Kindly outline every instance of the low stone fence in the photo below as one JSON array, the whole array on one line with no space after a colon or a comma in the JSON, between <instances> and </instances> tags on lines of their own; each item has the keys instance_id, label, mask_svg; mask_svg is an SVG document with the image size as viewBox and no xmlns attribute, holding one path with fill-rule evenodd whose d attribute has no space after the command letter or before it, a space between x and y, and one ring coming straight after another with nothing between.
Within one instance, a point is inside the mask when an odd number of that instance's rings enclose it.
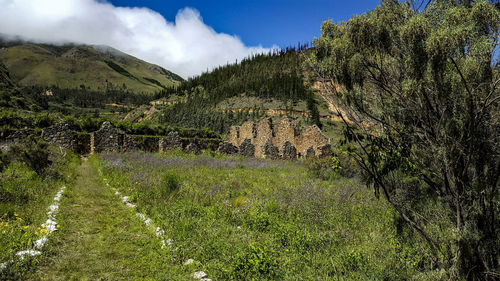
<instances>
[{"instance_id":1,"label":"low stone fence","mask_svg":"<svg viewBox=\"0 0 500 281\"><path fill-rule=\"evenodd\" d=\"M286 159L291 160L301 157L322 157L331 154L331 147L317 127L311 127L300 135L296 134L294 129L289 123L282 121L279 126L273 126L271 119L265 119L257 125L247 122L241 131L239 127L233 128L228 142L223 142L219 139L191 138L181 138L178 132L171 132L166 136L128 135L123 131L115 127L109 122L104 122L98 130L91 133L77 132L71 131L69 124L59 123L41 130L40 137L49 143L69 149L79 154L88 154L106 152L124 152L137 150L151 152L164 152L177 149L196 154L200 153L202 149L206 149L224 154L238 154L248 157L258 157L274 159ZM35 133L32 129L22 129L13 134L3 142L6 149L8 145ZM287 140L288 136L294 136L293 141ZM242 140L242 136L248 136Z\"/></svg>"}]
</instances>

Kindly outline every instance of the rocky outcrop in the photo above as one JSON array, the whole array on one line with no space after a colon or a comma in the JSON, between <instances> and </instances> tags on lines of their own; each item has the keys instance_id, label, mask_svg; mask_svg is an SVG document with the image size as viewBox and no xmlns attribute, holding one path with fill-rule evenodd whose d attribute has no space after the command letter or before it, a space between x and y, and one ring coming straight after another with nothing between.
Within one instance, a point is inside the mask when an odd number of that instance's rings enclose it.
<instances>
[{"instance_id":1,"label":"rocky outcrop","mask_svg":"<svg viewBox=\"0 0 500 281\"><path fill-rule=\"evenodd\" d=\"M283 143L282 150L282 159L289 160L295 160L297 157L297 151L290 141L286 141Z\"/></svg>"},{"instance_id":2,"label":"rocky outcrop","mask_svg":"<svg viewBox=\"0 0 500 281\"><path fill-rule=\"evenodd\" d=\"M239 153L243 156L250 157L254 157L255 155L255 146L252 144L250 139L248 138L246 138L242 143L239 148Z\"/></svg>"},{"instance_id":3,"label":"rocky outcrop","mask_svg":"<svg viewBox=\"0 0 500 281\"><path fill-rule=\"evenodd\" d=\"M217 152L222 154L233 155L238 153L238 147L235 146L229 142L220 142L218 147Z\"/></svg>"},{"instance_id":4,"label":"rocky outcrop","mask_svg":"<svg viewBox=\"0 0 500 281\"><path fill-rule=\"evenodd\" d=\"M116 128L109 122L103 122L99 130L91 134L91 153L111 152L116 151L132 151L138 148L131 137L127 135L121 130Z\"/></svg>"},{"instance_id":5,"label":"rocky outcrop","mask_svg":"<svg viewBox=\"0 0 500 281\"><path fill-rule=\"evenodd\" d=\"M75 133L70 129L70 126L66 123L60 122L62 123L57 123L49 127L42 129L41 137L50 144L55 145L69 149L75 152L76 148L76 141L77 137Z\"/></svg>"}]
</instances>

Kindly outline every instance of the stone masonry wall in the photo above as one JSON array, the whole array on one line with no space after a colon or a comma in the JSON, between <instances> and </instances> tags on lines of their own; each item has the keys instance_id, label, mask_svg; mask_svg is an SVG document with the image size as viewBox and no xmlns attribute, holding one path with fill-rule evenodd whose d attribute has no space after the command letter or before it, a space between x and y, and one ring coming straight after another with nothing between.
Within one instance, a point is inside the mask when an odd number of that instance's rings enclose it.
<instances>
[{"instance_id":1,"label":"stone masonry wall","mask_svg":"<svg viewBox=\"0 0 500 281\"><path fill-rule=\"evenodd\" d=\"M271 118L266 118L261 120L256 124L252 122L246 122L241 126L233 126L230 131L227 137L228 142L237 147L239 147L245 139L249 139L251 143L255 146L255 157L262 158L267 158L265 150L267 141L270 141L274 146L280 148L279 152L281 156L286 158L292 145L296 149L297 157L302 157L311 156L322 157L331 153L330 140L324 136L320 129L315 125L309 127L303 133L298 134L294 123L288 118L282 118L278 125L274 125ZM285 146L289 151L283 151L283 146L287 141L290 143ZM269 142L267 146L271 144Z\"/></svg>"},{"instance_id":2,"label":"stone masonry wall","mask_svg":"<svg viewBox=\"0 0 500 281\"><path fill-rule=\"evenodd\" d=\"M98 131L92 133L91 140L92 147L91 148L91 153L111 152L116 151L131 151L137 148L132 138L124 133L122 130L116 128L109 122L104 122L101 127Z\"/></svg>"},{"instance_id":3,"label":"stone masonry wall","mask_svg":"<svg viewBox=\"0 0 500 281\"><path fill-rule=\"evenodd\" d=\"M76 149L76 134L72 131L67 123L57 123L49 127L42 129L41 137L50 144L59 146L75 151Z\"/></svg>"}]
</instances>

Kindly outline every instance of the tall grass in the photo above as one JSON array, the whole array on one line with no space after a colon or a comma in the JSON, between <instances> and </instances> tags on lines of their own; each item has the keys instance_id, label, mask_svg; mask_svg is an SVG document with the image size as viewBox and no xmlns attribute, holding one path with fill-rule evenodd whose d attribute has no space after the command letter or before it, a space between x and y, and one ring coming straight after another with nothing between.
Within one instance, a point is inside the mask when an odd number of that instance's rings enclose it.
<instances>
[{"instance_id":1,"label":"tall grass","mask_svg":"<svg viewBox=\"0 0 500 281\"><path fill-rule=\"evenodd\" d=\"M77 156L68 152L63 153L57 148L51 147L44 143L35 141L12 148L9 152L3 152L0 156L1 161L0 170L0 263L9 263L13 260L17 262L5 269L0 270L0 280L21 278L23 272L29 268L25 266L33 261L20 261L16 256L16 252L33 248L33 243L43 235L46 230L41 228L41 224L46 220L47 209L55 195L62 185L70 183L74 177L75 168L79 161Z\"/></svg>"},{"instance_id":2,"label":"tall grass","mask_svg":"<svg viewBox=\"0 0 500 281\"><path fill-rule=\"evenodd\" d=\"M330 174L323 171L319 174L313 172L300 162L273 161L204 155L196 156L177 154L166 156L141 153L101 155L100 169L111 184L133 200L140 210L153 219L166 232L165 236L174 240L173 261L180 265L187 259L192 258L201 263L210 277L219 280L397 280L408 279L425 269L419 268L418 260L423 258L417 252L420 242L407 246L399 240L394 224L395 212L382 200L376 199L370 190L354 178L322 176Z\"/></svg>"}]
</instances>

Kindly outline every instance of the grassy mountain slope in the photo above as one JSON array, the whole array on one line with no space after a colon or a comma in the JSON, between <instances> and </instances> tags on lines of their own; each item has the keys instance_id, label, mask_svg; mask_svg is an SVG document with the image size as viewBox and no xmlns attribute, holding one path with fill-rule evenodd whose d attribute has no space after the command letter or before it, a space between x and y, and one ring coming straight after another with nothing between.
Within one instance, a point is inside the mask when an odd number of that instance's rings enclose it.
<instances>
[{"instance_id":1,"label":"grassy mountain slope","mask_svg":"<svg viewBox=\"0 0 500 281\"><path fill-rule=\"evenodd\" d=\"M307 52L303 46L298 49L290 48L266 54L259 54L245 59L237 63L219 67L211 71L183 82L178 87L170 87L155 95L159 99L153 102L150 107L142 106L131 111L124 120L130 122L141 122L145 121L162 123L189 128L207 128L224 135L232 125L238 125L249 120L257 121L266 116L279 118L284 115L293 118L298 123L299 128L314 124L323 127L324 131L332 133L327 136L332 137L338 134L338 129L330 129L335 116L318 92L306 80L303 64L303 52Z\"/></svg>"},{"instance_id":2,"label":"grassy mountain slope","mask_svg":"<svg viewBox=\"0 0 500 281\"><path fill-rule=\"evenodd\" d=\"M95 90L105 90L111 87L117 87L138 92L155 92L167 87L177 85L183 78L156 65L148 63L109 47L102 46L65 45L59 46L29 43L3 47L0 51L0 59L10 71L12 79L24 86L49 86L56 85L61 88L80 88L84 86L88 89Z\"/></svg>"},{"instance_id":3,"label":"grassy mountain slope","mask_svg":"<svg viewBox=\"0 0 500 281\"><path fill-rule=\"evenodd\" d=\"M0 64L0 89L10 88L14 86L14 84L11 79L10 76L10 75L6 67L1 62Z\"/></svg>"}]
</instances>

